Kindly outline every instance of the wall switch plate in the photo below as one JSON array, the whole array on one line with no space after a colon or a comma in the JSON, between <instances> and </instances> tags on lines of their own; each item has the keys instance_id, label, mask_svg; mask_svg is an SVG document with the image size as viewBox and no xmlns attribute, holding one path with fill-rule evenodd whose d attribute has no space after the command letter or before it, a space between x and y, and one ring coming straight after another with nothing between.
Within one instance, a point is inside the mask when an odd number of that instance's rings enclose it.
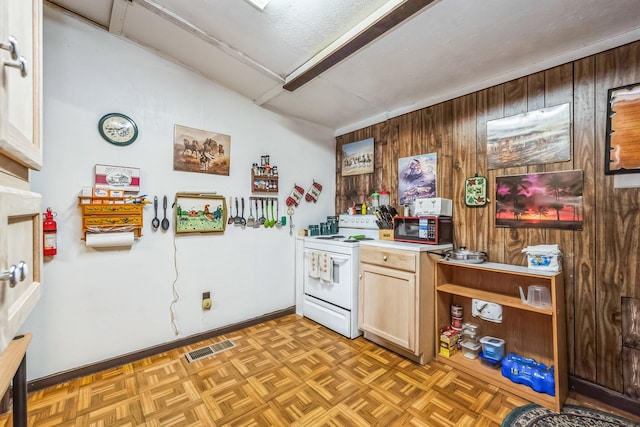
<instances>
[{"instance_id":1,"label":"wall switch plate","mask_svg":"<svg viewBox=\"0 0 640 427\"><path fill-rule=\"evenodd\" d=\"M480 317L481 319L497 323L502 323L502 306L498 304L477 299L472 299L472 317Z\"/></svg>"}]
</instances>

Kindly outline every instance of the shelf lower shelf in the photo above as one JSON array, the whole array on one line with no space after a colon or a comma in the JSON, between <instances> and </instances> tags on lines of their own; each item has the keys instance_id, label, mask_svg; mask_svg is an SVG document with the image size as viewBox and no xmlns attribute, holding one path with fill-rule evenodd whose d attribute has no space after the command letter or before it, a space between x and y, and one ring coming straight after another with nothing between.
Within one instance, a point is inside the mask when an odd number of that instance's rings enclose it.
<instances>
[{"instance_id":1,"label":"shelf lower shelf","mask_svg":"<svg viewBox=\"0 0 640 427\"><path fill-rule=\"evenodd\" d=\"M491 368L483 365L480 359L470 359L466 357L460 351L450 357L445 357L440 354L436 355L436 360L475 377L529 401L536 403L558 412L560 411L562 404L556 396L551 396L544 393L538 393L526 385L518 384L505 377L501 373L500 368Z\"/></svg>"},{"instance_id":2,"label":"shelf lower shelf","mask_svg":"<svg viewBox=\"0 0 640 427\"><path fill-rule=\"evenodd\" d=\"M552 308L542 308L536 307L523 303L519 297L514 297L495 293L453 284L444 284L437 286L437 291L469 298L474 298L492 302L502 305L516 308L522 310L529 311L551 316L553 312Z\"/></svg>"}]
</instances>

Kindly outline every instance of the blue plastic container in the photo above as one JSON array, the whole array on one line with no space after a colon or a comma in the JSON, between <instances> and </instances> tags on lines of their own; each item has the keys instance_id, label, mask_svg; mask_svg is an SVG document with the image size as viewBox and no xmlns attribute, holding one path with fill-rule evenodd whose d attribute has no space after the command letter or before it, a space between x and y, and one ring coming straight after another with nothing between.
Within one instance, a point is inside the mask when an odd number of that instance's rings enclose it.
<instances>
[{"instance_id":1,"label":"blue plastic container","mask_svg":"<svg viewBox=\"0 0 640 427\"><path fill-rule=\"evenodd\" d=\"M510 352L502 361L502 365L501 369L502 375L508 378L512 381L516 383L527 385L537 392L545 393L555 397L555 389L554 366L548 367L542 363L538 363L533 359L520 356Z\"/></svg>"},{"instance_id":2,"label":"blue plastic container","mask_svg":"<svg viewBox=\"0 0 640 427\"><path fill-rule=\"evenodd\" d=\"M499 361L503 358L504 354L505 341L502 339L489 336L485 336L478 341L482 344L482 352L486 358L496 360L494 361Z\"/></svg>"}]
</instances>

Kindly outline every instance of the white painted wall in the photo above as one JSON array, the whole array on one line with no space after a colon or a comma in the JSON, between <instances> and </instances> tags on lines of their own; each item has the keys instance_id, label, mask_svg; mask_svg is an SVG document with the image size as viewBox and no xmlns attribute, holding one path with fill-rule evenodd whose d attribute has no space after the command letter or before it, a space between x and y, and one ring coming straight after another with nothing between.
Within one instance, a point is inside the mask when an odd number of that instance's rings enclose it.
<instances>
[{"instance_id":1,"label":"white painted wall","mask_svg":"<svg viewBox=\"0 0 640 427\"><path fill-rule=\"evenodd\" d=\"M332 130L279 116L226 89L107 32L45 7L44 38L44 169L32 174L33 190L42 193L45 208L49 206L58 214L58 256L44 264L43 296L22 330L34 333L28 353L28 377L32 380L234 323L294 305L294 240L287 227L270 229L242 229L231 225L223 235L179 235L152 229L153 205L145 207L143 236L128 250L98 250L86 248L81 240L81 219L77 196L82 186L93 185L94 164L132 166L141 168L142 193L173 198L177 191L216 192L225 196L250 196L250 167L263 154L270 154L271 164L279 166L281 208L294 183L308 189L314 178L324 186L317 205L303 201L294 215L294 224L304 228L334 214L335 182L335 143ZM231 168L230 177L172 171L172 140L174 123L231 135ZM100 118L108 112L121 112L135 119L139 128L139 139L128 147L117 147L102 140L96 127ZM179 334L175 336L170 319L173 280L180 298L174 307ZM205 312L200 308L202 291L212 291L213 309Z\"/></svg>"}]
</instances>

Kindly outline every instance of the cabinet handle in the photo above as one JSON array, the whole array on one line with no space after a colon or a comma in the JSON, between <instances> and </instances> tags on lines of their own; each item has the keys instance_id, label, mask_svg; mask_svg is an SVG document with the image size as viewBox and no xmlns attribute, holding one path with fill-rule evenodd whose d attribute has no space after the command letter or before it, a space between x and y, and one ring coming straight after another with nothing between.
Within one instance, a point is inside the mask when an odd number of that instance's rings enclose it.
<instances>
[{"instance_id":1,"label":"cabinet handle","mask_svg":"<svg viewBox=\"0 0 640 427\"><path fill-rule=\"evenodd\" d=\"M18 51L18 44L17 40L14 35L9 35L7 43L0 42L0 49L2 49L6 50L10 52L11 58L13 60L17 60L19 56Z\"/></svg>"},{"instance_id":2,"label":"cabinet handle","mask_svg":"<svg viewBox=\"0 0 640 427\"><path fill-rule=\"evenodd\" d=\"M0 280L10 280L10 287L14 287L19 281L23 281L26 277L28 270L27 264L23 260L17 265L11 265L7 271L0 273Z\"/></svg>"},{"instance_id":3,"label":"cabinet handle","mask_svg":"<svg viewBox=\"0 0 640 427\"><path fill-rule=\"evenodd\" d=\"M387 255L383 256L383 260L386 261L387 261L387 256L385 256Z\"/></svg>"},{"instance_id":4,"label":"cabinet handle","mask_svg":"<svg viewBox=\"0 0 640 427\"><path fill-rule=\"evenodd\" d=\"M27 66L26 61L24 57L20 56L16 61L8 61L3 64L5 66L19 69L20 71L21 77L25 78L28 74Z\"/></svg>"}]
</instances>

